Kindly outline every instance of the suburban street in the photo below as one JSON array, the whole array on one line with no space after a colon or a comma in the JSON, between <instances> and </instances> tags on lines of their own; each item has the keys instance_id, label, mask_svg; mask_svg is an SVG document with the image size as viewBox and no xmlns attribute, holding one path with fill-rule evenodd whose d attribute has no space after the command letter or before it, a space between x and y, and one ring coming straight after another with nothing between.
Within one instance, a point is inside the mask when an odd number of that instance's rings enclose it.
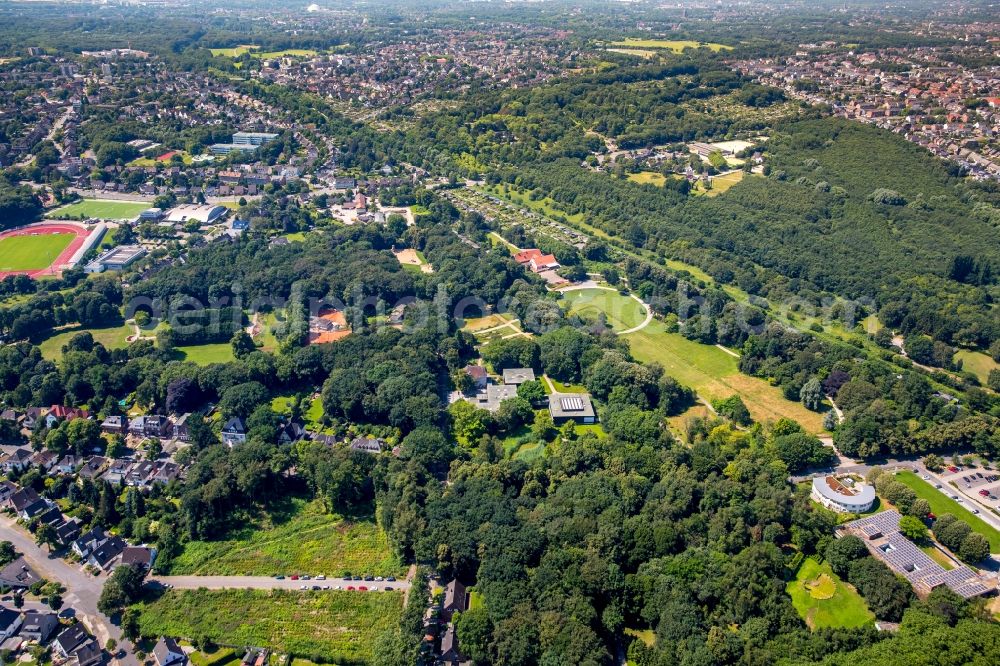
<instances>
[{"instance_id":1,"label":"suburban street","mask_svg":"<svg viewBox=\"0 0 1000 666\"><path fill-rule=\"evenodd\" d=\"M358 581L341 578L331 578L323 580L293 580L289 578L281 579L265 576L193 576L152 576L147 579L148 583L168 586L178 589L247 589L270 590L276 589L293 590L301 590L304 585L310 589L314 586L327 587L331 589L364 586L370 591L382 590L387 586L396 591L404 591L410 588L410 583L404 580L390 581Z\"/></svg>"}]
</instances>

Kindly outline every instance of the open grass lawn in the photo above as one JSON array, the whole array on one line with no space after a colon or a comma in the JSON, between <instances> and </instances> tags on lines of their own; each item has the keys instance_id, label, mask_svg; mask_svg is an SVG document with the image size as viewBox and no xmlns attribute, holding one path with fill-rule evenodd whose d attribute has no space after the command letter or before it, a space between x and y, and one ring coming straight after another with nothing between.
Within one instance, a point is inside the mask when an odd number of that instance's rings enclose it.
<instances>
[{"instance_id":1,"label":"open grass lawn","mask_svg":"<svg viewBox=\"0 0 1000 666\"><path fill-rule=\"evenodd\" d=\"M76 236L70 233L47 234L18 236L11 236L0 239L0 271L37 270L47 268L66 249Z\"/></svg>"},{"instance_id":2,"label":"open grass lawn","mask_svg":"<svg viewBox=\"0 0 1000 666\"><path fill-rule=\"evenodd\" d=\"M584 316L594 316L602 312L606 315L609 327L616 332L631 329L640 324L646 319L647 312L643 305L631 297L622 295L616 291L604 289L584 289L563 292L563 299L568 305L568 313Z\"/></svg>"},{"instance_id":3,"label":"open grass lawn","mask_svg":"<svg viewBox=\"0 0 1000 666\"><path fill-rule=\"evenodd\" d=\"M375 640L384 632L398 624L403 608L403 595L399 593L364 593L345 591L304 592L247 590L171 590L155 601L142 602L138 605L142 634L152 636L167 635L185 637L206 636L221 644L262 646L328 663L373 663Z\"/></svg>"},{"instance_id":4,"label":"open grass lawn","mask_svg":"<svg viewBox=\"0 0 1000 666\"><path fill-rule=\"evenodd\" d=\"M777 387L769 385L766 381L740 373L737 365L738 359L711 345L704 345L691 341L676 333L668 333L662 323L655 321L641 331L623 336L629 341L633 355L639 360L645 362L657 361L663 366L667 374L693 389L701 396L710 401L739 394L755 420L761 421L774 420L784 417L794 419L810 433L823 433L822 414L808 410L799 403L786 400Z\"/></svg>"},{"instance_id":5,"label":"open grass lawn","mask_svg":"<svg viewBox=\"0 0 1000 666\"><path fill-rule=\"evenodd\" d=\"M338 515L326 513L319 502L293 497L282 510L262 518L221 540L188 542L179 556L171 562L170 574L225 575L244 575L309 574L340 575L344 573L382 575L400 575L406 570L390 550L386 536L374 520L348 520Z\"/></svg>"},{"instance_id":6,"label":"open grass lawn","mask_svg":"<svg viewBox=\"0 0 1000 666\"><path fill-rule=\"evenodd\" d=\"M986 537L990 544L990 553L1000 553L1000 532L971 512L960 504L920 478L917 474L909 471L900 471L894 478L914 490L917 496L927 500L933 513L938 516L948 512L969 524L972 529Z\"/></svg>"},{"instance_id":7,"label":"open grass lawn","mask_svg":"<svg viewBox=\"0 0 1000 666\"><path fill-rule=\"evenodd\" d=\"M233 648L219 647L216 646L213 650L204 652L196 650L188 654L189 660L193 666L222 666L238 660L242 657L242 654L238 656ZM189 644L183 643L182 647Z\"/></svg>"},{"instance_id":8,"label":"open grass lawn","mask_svg":"<svg viewBox=\"0 0 1000 666\"><path fill-rule=\"evenodd\" d=\"M629 48L650 49L668 49L676 53L680 53L687 48L695 48L706 47L715 52L722 50L732 50L733 47L717 43L712 43L698 42L691 40L665 40L634 38L628 38L623 41L611 43L613 46L617 46Z\"/></svg>"},{"instance_id":9,"label":"open grass lawn","mask_svg":"<svg viewBox=\"0 0 1000 666\"><path fill-rule=\"evenodd\" d=\"M258 47L251 45L241 45L236 47L226 48L216 48L210 49L213 56L237 57L258 48Z\"/></svg>"},{"instance_id":10,"label":"open grass lawn","mask_svg":"<svg viewBox=\"0 0 1000 666\"><path fill-rule=\"evenodd\" d=\"M711 179L711 189L706 190L700 180L692 191L696 195L703 195L711 197L718 196L726 192L736 184L742 181L745 175L743 171L739 170L715 177Z\"/></svg>"},{"instance_id":11,"label":"open grass lawn","mask_svg":"<svg viewBox=\"0 0 1000 666\"><path fill-rule=\"evenodd\" d=\"M967 350L959 350L954 357L956 361L961 360L963 365L963 369L972 372L985 384L988 379L990 371L994 369L1000 369L1000 364L993 360L990 356L985 353Z\"/></svg>"},{"instance_id":12,"label":"open grass lawn","mask_svg":"<svg viewBox=\"0 0 1000 666\"><path fill-rule=\"evenodd\" d=\"M792 599L793 606L811 629L826 628L855 628L871 624L874 620L874 616L868 609L862 597L851 587L842 582L832 571L828 563L809 558L804 560L795 578L786 585L786 591Z\"/></svg>"},{"instance_id":13,"label":"open grass lawn","mask_svg":"<svg viewBox=\"0 0 1000 666\"><path fill-rule=\"evenodd\" d=\"M124 324L120 326L100 329L87 329L77 326L61 329L58 333L46 339L39 344L43 357L49 360L58 360L62 354L62 348L73 337L78 333L89 332L93 337L95 341L100 343L108 349L119 349L129 346L126 338L134 333L133 326Z\"/></svg>"},{"instance_id":14,"label":"open grass lawn","mask_svg":"<svg viewBox=\"0 0 1000 666\"><path fill-rule=\"evenodd\" d=\"M227 342L190 346L182 346L175 348L181 360L193 362L199 365L208 365L214 363L225 363L234 360L234 357L231 344Z\"/></svg>"},{"instance_id":15,"label":"open grass lawn","mask_svg":"<svg viewBox=\"0 0 1000 666\"><path fill-rule=\"evenodd\" d=\"M257 52L255 51L251 53L252 57L263 59L272 59L284 57L309 57L317 55L319 51L308 49L286 49L281 51L261 52Z\"/></svg>"},{"instance_id":16,"label":"open grass lawn","mask_svg":"<svg viewBox=\"0 0 1000 666\"><path fill-rule=\"evenodd\" d=\"M640 184L651 184L661 188L666 182L666 177L662 174L654 172L643 171L638 173L633 173L628 175L628 180Z\"/></svg>"},{"instance_id":17,"label":"open grass lawn","mask_svg":"<svg viewBox=\"0 0 1000 666\"><path fill-rule=\"evenodd\" d=\"M141 212L149 208L150 204L143 202L93 200L87 199L63 207L49 213L48 217L55 219L81 219L94 218L128 220L135 218Z\"/></svg>"}]
</instances>

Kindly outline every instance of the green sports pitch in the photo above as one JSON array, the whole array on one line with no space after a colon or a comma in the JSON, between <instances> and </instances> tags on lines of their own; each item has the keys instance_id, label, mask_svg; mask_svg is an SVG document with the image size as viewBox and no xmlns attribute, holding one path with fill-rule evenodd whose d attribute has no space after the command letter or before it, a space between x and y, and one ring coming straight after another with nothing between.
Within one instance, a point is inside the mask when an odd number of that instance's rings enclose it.
<instances>
[{"instance_id":1,"label":"green sports pitch","mask_svg":"<svg viewBox=\"0 0 1000 666\"><path fill-rule=\"evenodd\" d=\"M27 271L44 269L50 266L69 245L74 239L76 235L69 233L55 233L53 234L11 236L0 238L0 271Z\"/></svg>"},{"instance_id":2,"label":"green sports pitch","mask_svg":"<svg viewBox=\"0 0 1000 666\"><path fill-rule=\"evenodd\" d=\"M94 200L84 200L63 207L51 212L48 216L54 219L91 219L89 218L128 220L135 218L140 213L150 207L150 204L142 202Z\"/></svg>"}]
</instances>

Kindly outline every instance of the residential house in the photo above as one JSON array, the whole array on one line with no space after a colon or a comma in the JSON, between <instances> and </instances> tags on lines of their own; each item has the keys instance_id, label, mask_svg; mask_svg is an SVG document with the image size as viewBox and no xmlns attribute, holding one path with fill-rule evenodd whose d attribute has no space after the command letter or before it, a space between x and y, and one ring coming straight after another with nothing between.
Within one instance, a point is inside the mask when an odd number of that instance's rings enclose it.
<instances>
[{"instance_id":1,"label":"residential house","mask_svg":"<svg viewBox=\"0 0 1000 666\"><path fill-rule=\"evenodd\" d=\"M166 666L183 665L186 661L187 657L173 638L166 637L162 637L157 642L153 650L153 658L156 666Z\"/></svg>"},{"instance_id":2,"label":"residential house","mask_svg":"<svg viewBox=\"0 0 1000 666\"><path fill-rule=\"evenodd\" d=\"M449 666L459 666L468 662L468 658L463 655L459 650L458 642L453 624L449 623L446 628L441 641L441 655L438 663Z\"/></svg>"},{"instance_id":3,"label":"residential house","mask_svg":"<svg viewBox=\"0 0 1000 666\"><path fill-rule=\"evenodd\" d=\"M364 437L357 437L350 443L350 449L354 451L358 451L371 454L377 454L381 453L386 443L384 440Z\"/></svg>"},{"instance_id":4,"label":"residential house","mask_svg":"<svg viewBox=\"0 0 1000 666\"><path fill-rule=\"evenodd\" d=\"M26 506L38 501L40 497L36 491L30 486L22 489L15 489L8 498L8 504L16 513L20 513Z\"/></svg>"},{"instance_id":5,"label":"residential house","mask_svg":"<svg viewBox=\"0 0 1000 666\"><path fill-rule=\"evenodd\" d=\"M32 457L30 461L32 465L41 469L47 472L57 465L60 457L55 452L47 450L37 451Z\"/></svg>"},{"instance_id":6,"label":"residential house","mask_svg":"<svg viewBox=\"0 0 1000 666\"><path fill-rule=\"evenodd\" d=\"M125 459L113 459L107 470L102 474L101 478L115 485L122 483L132 467L132 461Z\"/></svg>"},{"instance_id":7,"label":"residential house","mask_svg":"<svg viewBox=\"0 0 1000 666\"><path fill-rule=\"evenodd\" d=\"M8 504L12 495L18 491L17 487L13 482L6 480L2 480L0 483L0 504Z\"/></svg>"},{"instance_id":8,"label":"residential house","mask_svg":"<svg viewBox=\"0 0 1000 666\"><path fill-rule=\"evenodd\" d=\"M454 613L458 613L463 612L468 609L469 603L469 594L463 584L456 579L446 584L444 602L442 608L442 616L445 621L450 621Z\"/></svg>"},{"instance_id":9,"label":"residential house","mask_svg":"<svg viewBox=\"0 0 1000 666\"><path fill-rule=\"evenodd\" d=\"M127 544L123 539L117 536L110 536L93 550L87 558L87 563L102 570L108 570L118 557L120 556Z\"/></svg>"},{"instance_id":10,"label":"residential house","mask_svg":"<svg viewBox=\"0 0 1000 666\"><path fill-rule=\"evenodd\" d=\"M120 565L131 565L141 567L148 571L150 571L155 560L156 553L155 549L143 546L126 546L121 553Z\"/></svg>"},{"instance_id":11,"label":"residential house","mask_svg":"<svg viewBox=\"0 0 1000 666\"><path fill-rule=\"evenodd\" d=\"M464 372L472 379L476 390L482 390L486 388L488 382L488 378L486 370L483 366L475 365L469 365L464 368Z\"/></svg>"},{"instance_id":12,"label":"residential house","mask_svg":"<svg viewBox=\"0 0 1000 666\"><path fill-rule=\"evenodd\" d=\"M29 467L31 459L33 455L30 450L22 448L17 448L12 452L0 458L0 470L7 472L15 471L20 472Z\"/></svg>"},{"instance_id":13,"label":"residential house","mask_svg":"<svg viewBox=\"0 0 1000 666\"><path fill-rule=\"evenodd\" d=\"M190 440L188 422L191 416L191 413L185 413L175 418L173 425L173 433L176 438L183 442L187 442Z\"/></svg>"},{"instance_id":14,"label":"residential house","mask_svg":"<svg viewBox=\"0 0 1000 666\"><path fill-rule=\"evenodd\" d=\"M306 437L306 432L304 427L301 423L291 422L280 426L278 435L280 443L291 443L302 440Z\"/></svg>"},{"instance_id":15,"label":"residential house","mask_svg":"<svg viewBox=\"0 0 1000 666\"><path fill-rule=\"evenodd\" d=\"M20 613L14 610L0 606L0 641L5 640L15 635L22 624L22 618Z\"/></svg>"},{"instance_id":16,"label":"residential house","mask_svg":"<svg viewBox=\"0 0 1000 666\"><path fill-rule=\"evenodd\" d=\"M56 473L64 475L70 475L74 473L76 469L83 461L81 457L71 454L67 454L60 459L54 468Z\"/></svg>"},{"instance_id":17,"label":"residential house","mask_svg":"<svg viewBox=\"0 0 1000 666\"><path fill-rule=\"evenodd\" d=\"M33 640L40 644L46 643L59 626L58 616L54 613L48 613L31 610L24 613L23 623L20 632L20 636L26 640Z\"/></svg>"},{"instance_id":18,"label":"residential house","mask_svg":"<svg viewBox=\"0 0 1000 666\"><path fill-rule=\"evenodd\" d=\"M38 407L29 407L25 412L24 418L22 422L23 427L29 430L34 430L38 423L44 421L44 418L47 412L47 409Z\"/></svg>"},{"instance_id":19,"label":"residential house","mask_svg":"<svg viewBox=\"0 0 1000 666\"><path fill-rule=\"evenodd\" d=\"M81 558L86 558L101 544L108 539L104 531L100 526L96 526L76 539L71 546L74 553Z\"/></svg>"},{"instance_id":20,"label":"residential house","mask_svg":"<svg viewBox=\"0 0 1000 666\"><path fill-rule=\"evenodd\" d=\"M558 269L560 265L554 256L550 254L544 254L534 257L528 262L528 266L533 273L540 273L544 271Z\"/></svg>"},{"instance_id":21,"label":"residential house","mask_svg":"<svg viewBox=\"0 0 1000 666\"><path fill-rule=\"evenodd\" d=\"M129 433L139 437L150 438L169 438L172 434L172 425L166 416L158 415L147 415L134 418L129 423Z\"/></svg>"},{"instance_id":22,"label":"residential house","mask_svg":"<svg viewBox=\"0 0 1000 666\"><path fill-rule=\"evenodd\" d=\"M157 483L166 484L175 479L179 478L181 469L177 464L166 461L160 461L155 464L155 468L153 473L146 482L150 485Z\"/></svg>"},{"instance_id":23,"label":"residential house","mask_svg":"<svg viewBox=\"0 0 1000 666\"><path fill-rule=\"evenodd\" d=\"M0 570L0 585L12 588L27 588L42 579L27 563L23 557L19 557Z\"/></svg>"},{"instance_id":24,"label":"residential house","mask_svg":"<svg viewBox=\"0 0 1000 666\"><path fill-rule=\"evenodd\" d=\"M82 478L94 479L102 472L108 463L108 459L100 456L91 456L78 471L78 475Z\"/></svg>"},{"instance_id":25,"label":"residential house","mask_svg":"<svg viewBox=\"0 0 1000 666\"><path fill-rule=\"evenodd\" d=\"M231 447L235 445L244 443L246 440L246 430L243 421L238 417L233 417L224 424L221 431L221 435L223 443Z\"/></svg>"},{"instance_id":26,"label":"residential house","mask_svg":"<svg viewBox=\"0 0 1000 666\"><path fill-rule=\"evenodd\" d=\"M72 542L80 536L81 527L82 522L75 518L63 522L55 527L55 533L57 541L63 546L69 546Z\"/></svg>"},{"instance_id":27,"label":"residential house","mask_svg":"<svg viewBox=\"0 0 1000 666\"><path fill-rule=\"evenodd\" d=\"M109 416L102 421L101 428L104 433L124 435L126 430L126 422L125 417L115 415L113 416Z\"/></svg>"},{"instance_id":28,"label":"residential house","mask_svg":"<svg viewBox=\"0 0 1000 666\"><path fill-rule=\"evenodd\" d=\"M63 659L68 660L74 657L80 660L78 666L87 666L100 660L100 650L95 641L86 631L81 623L77 622L64 629L56 638L53 644L54 651ZM96 658L92 651L96 648Z\"/></svg>"},{"instance_id":29,"label":"residential house","mask_svg":"<svg viewBox=\"0 0 1000 666\"><path fill-rule=\"evenodd\" d=\"M77 419L86 419L90 416L88 411L81 409L63 406L64 405L52 405L45 416L45 422L48 428L53 428L61 422L70 421Z\"/></svg>"}]
</instances>

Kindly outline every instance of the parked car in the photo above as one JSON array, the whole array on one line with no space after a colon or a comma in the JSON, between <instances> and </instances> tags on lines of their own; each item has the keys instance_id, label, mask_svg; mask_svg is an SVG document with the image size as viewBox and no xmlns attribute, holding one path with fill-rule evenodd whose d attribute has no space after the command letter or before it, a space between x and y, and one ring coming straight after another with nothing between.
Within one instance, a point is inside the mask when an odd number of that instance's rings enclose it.
<instances>
[{"instance_id":1,"label":"parked car","mask_svg":"<svg viewBox=\"0 0 1000 666\"><path fill-rule=\"evenodd\" d=\"M285 576L280 574L278 575L276 575L275 578L277 580L281 580L285 579Z\"/></svg>"},{"instance_id":2,"label":"parked car","mask_svg":"<svg viewBox=\"0 0 1000 666\"><path fill-rule=\"evenodd\" d=\"M392 576L390 576L386 578L387 581L394 582L396 581L396 578Z\"/></svg>"},{"instance_id":3,"label":"parked car","mask_svg":"<svg viewBox=\"0 0 1000 666\"><path fill-rule=\"evenodd\" d=\"M365 586L358 586L357 590L358 589L360 591L366 591L369 589Z\"/></svg>"},{"instance_id":4,"label":"parked car","mask_svg":"<svg viewBox=\"0 0 1000 666\"><path fill-rule=\"evenodd\" d=\"M390 586L387 586L383 589L386 591L393 591L394 589L394 588Z\"/></svg>"},{"instance_id":5,"label":"parked car","mask_svg":"<svg viewBox=\"0 0 1000 666\"><path fill-rule=\"evenodd\" d=\"M299 576L297 575L293 575L289 578L291 578L291 580L299 580Z\"/></svg>"}]
</instances>

